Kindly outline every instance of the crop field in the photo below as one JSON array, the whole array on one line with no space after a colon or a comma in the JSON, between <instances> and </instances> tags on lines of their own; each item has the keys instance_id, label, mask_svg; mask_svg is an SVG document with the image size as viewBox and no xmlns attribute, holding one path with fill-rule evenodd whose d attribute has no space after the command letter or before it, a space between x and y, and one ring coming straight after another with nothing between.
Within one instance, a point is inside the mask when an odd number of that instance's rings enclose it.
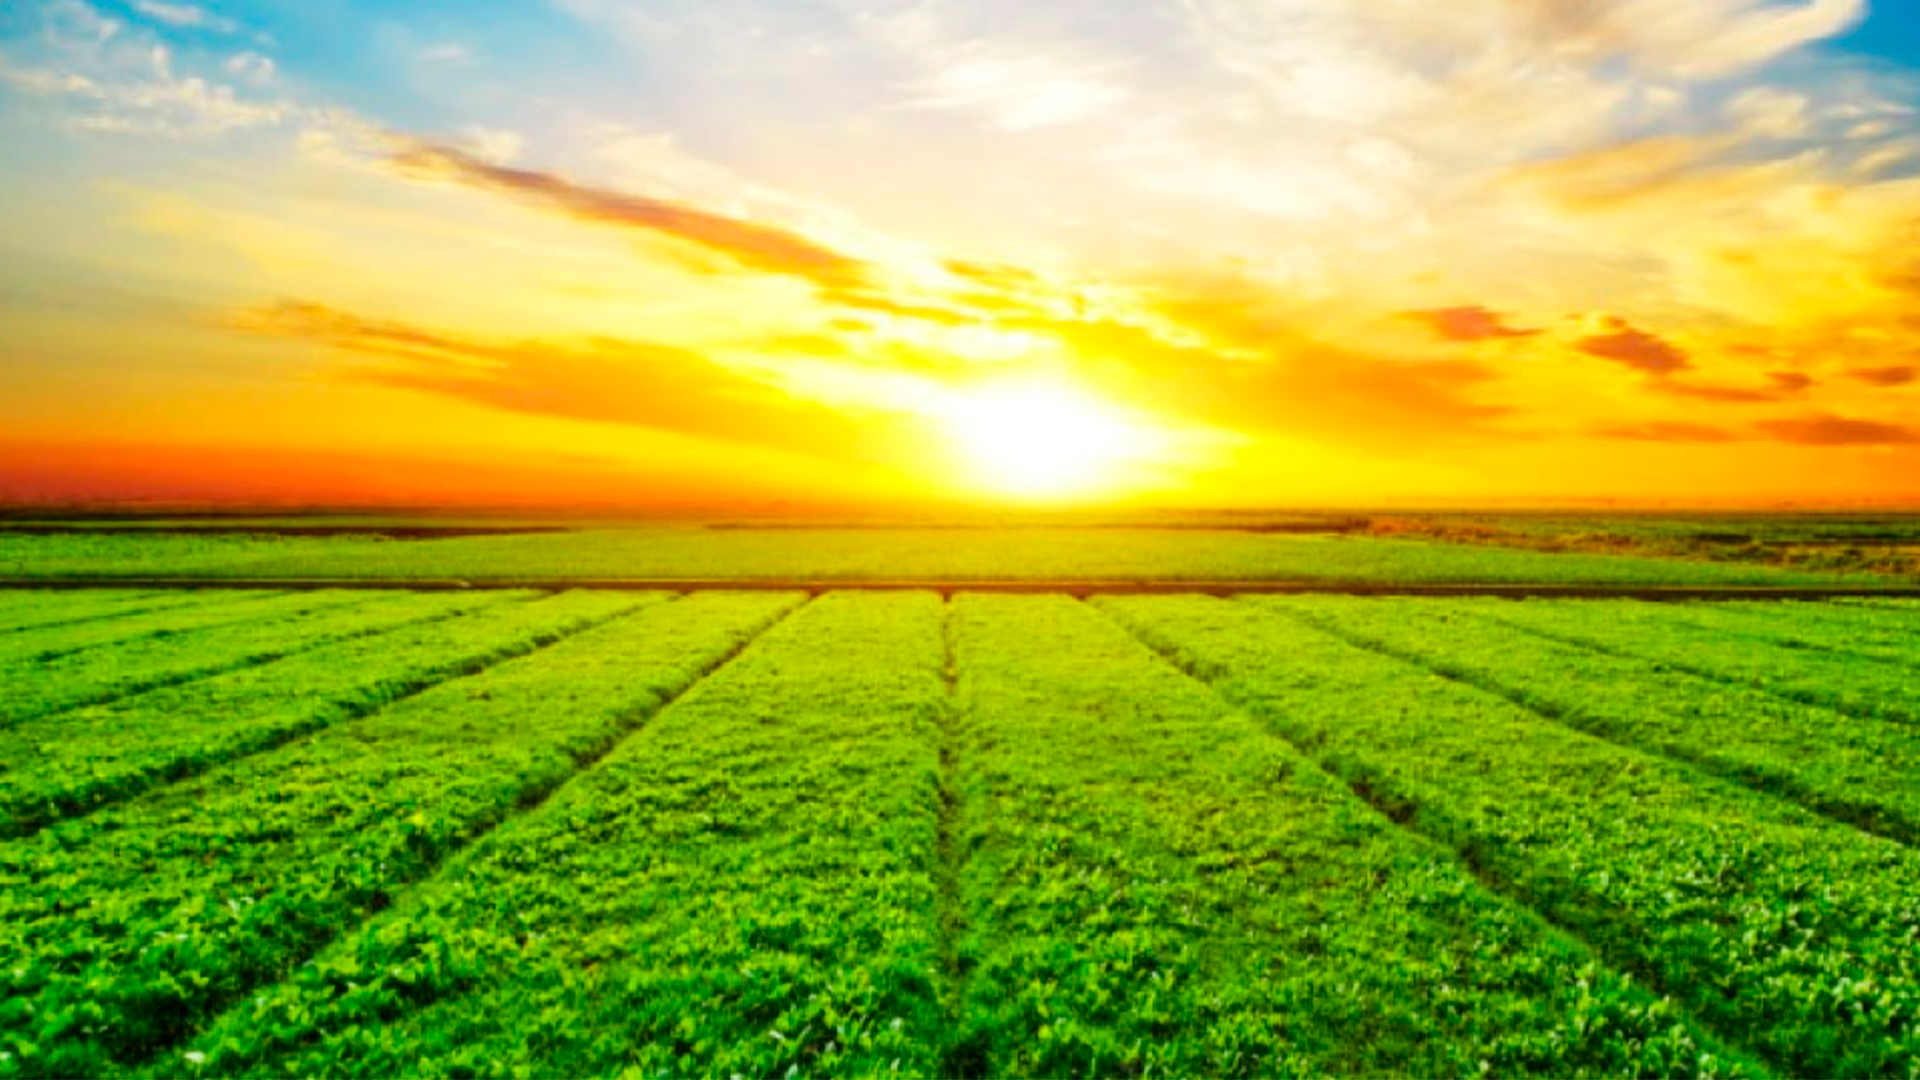
<instances>
[{"instance_id":1,"label":"crop field","mask_svg":"<svg viewBox=\"0 0 1920 1080\"><path fill-rule=\"evenodd\" d=\"M323 530L311 525L218 526L0 527L0 580L97 582L242 580L264 582L329 580L546 584L620 580L865 582L876 581L1286 581L1393 584L1494 584L1760 586L1889 585L1901 578L1846 567L1815 569L1637 553L1537 550L1494 543L1458 543L1420 537L1354 535L1336 531L1274 531L1271 523L1252 522L1241 528L1122 525L1107 527L805 527L718 526L685 523L614 526L580 523L551 532L501 531L476 535L464 528L408 529L361 521Z\"/></svg>"},{"instance_id":2,"label":"crop field","mask_svg":"<svg viewBox=\"0 0 1920 1080\"><path fill-rule=\"evenodd\" d=\"M0 1076L1766 1076L1920 1077L1920 602L1891 599L1743 603L1337 597L759 590L0 590Z\"/></svg>"}]
</instances>

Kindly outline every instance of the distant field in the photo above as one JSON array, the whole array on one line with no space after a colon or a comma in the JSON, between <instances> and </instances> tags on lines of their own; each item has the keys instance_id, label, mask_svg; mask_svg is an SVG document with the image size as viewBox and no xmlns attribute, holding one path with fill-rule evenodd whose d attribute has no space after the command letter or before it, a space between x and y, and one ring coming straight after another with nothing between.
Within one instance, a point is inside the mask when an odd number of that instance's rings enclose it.
<instances>
[{"instance_id":1,"label":"distant field","mask_svg":"<svg viewBox=\"0 0 1920 1080\"><path fill-rule=\"evenodd\" d=\"M1920 604L1154 597L742 592L0 591L0 1075L832 1075L1920 1075ZM203 572L246 558L349 560L397 574L415 554L473 544L460 566L497 565L509 537L413 541L202 541ZM1304 549L1371 573L1466 572L1422 543L1206 535L1202 547L1279 570ZM672 532L538 538L617 565L683 566L698 553ZM952 571L982 549L904 533L886 557ZM853 572L870 564L851 536L823 534L801 562ZM1121 534L1119 560L1174 559L1148 537ZM1048 533L1022 552L1064 559L1072 545ZM776 558L750 534L729 557ZM108 540L78 558L130 557Z\"/></svg>"},{"instance_id":2,"label":"distant field","mask_svg":"<svg viewBox=\"0 0 1920 1080\"><path fill-rule=\"evenodd\" d=\"M168 578L433 580L544 582L670 579L813 581L1279 581L1408 584L1777 585L1889 584L1904 580L1858 569L1809 569L1663 555L1539 549L1425 537L1274 531L1272 522L1227 529L1182 524L1154 527L1045 526L974 528L583 526L560 532L422 537L387 522L326 536L231 532L229 523L211 532L85 528L68 534L0 530L0 577L14 580Z\"/></svg>"}]
</instances>

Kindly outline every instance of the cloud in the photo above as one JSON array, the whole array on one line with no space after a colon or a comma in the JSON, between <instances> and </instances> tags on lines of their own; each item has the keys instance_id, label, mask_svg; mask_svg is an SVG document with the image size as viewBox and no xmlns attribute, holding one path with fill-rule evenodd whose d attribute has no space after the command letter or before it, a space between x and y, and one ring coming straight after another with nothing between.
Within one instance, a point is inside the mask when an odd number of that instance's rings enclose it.
<instances>
[{"instance_id":1,"label":"cloud","mask_svg":"<svg viewBox=\"0 0 1920 1080\"><path fill-rule=\"evenodd\" d=\"M270 58L255 52L243 52L228 59L222 67L229 75L255 86L263 86L270 83L274 80L277 70L275 62Z\"/></svg>"},{"instance_id":2,"label":"cloud","mask_svg":"<svg viewBox=\"0 0 1920 1080\"><path fill-rule=\"evenodd\" d=\"M1456 342L1476 342L1501 339L1524 338L1539 335L1541 330L1515 328L1505 325L1500 315L1479 305L1407 312L1404 317L1423 323L1440 339Z\"/></svg>"},{"instance_id":3,"label":"cloud","mask_svg":"<svg viewBox=\"0 0 1920 1080\"><path fill-rule=\"evenodd\" d=\"M1920 379L1920 366L1912 365L1895 365L1882 367L1849 369L1845 374L1850 378L1872 386L1888 388L1909 385Z\"/></svg>"},{"instance_id":4,"label":"cloud","mask_svg":"<svg viewBox=\"0 0 1920 1080\"><path fill-rule=\"evenodd\" d=\"M1879 446L1920 444L1920 432L1903 426L1875 421L1841 417L1829 414L1816 414L1805 418L1764 421L1755 426L1779 441L1806 446L1834 447L1843 446Z\"/></svg>"},{"instance_id":5,"label":"cloud","mask_svg":"<svg viewBox=\"0 0 1920 1080\"><path fill-rule=\"evenodd\" d=\"M1663 339L1634 327L1621 318L1609 317L1606 322L1609 333L1586 337L1577 342L1575 348L1586 354L1620 363L1657 376L1663 376L1692 367L1686 353Z\"/></svg>"},{"instance_id":6,"label":"cloud","mask_svg":"<svg viewBox=\"0 0 1920 1080\"><path fill-rule=\"evenodd\" d=\"M389 362L352 368L345 377L358 383L419 392L509 412L629 426L801 453L834 461L871 460L882 446L904 434L892 415L857 416L793 397L777 388L733 372L692 351L654 343L594 339L574 347L543 342L487 343L398 322L370 319L308 301L285 301L237 313L231 324L248 332L313 341Z\"/></svg>"},{"instance_id":7,"label":"cloud","mask_svg":"<svg viewBox=\"0 0 1920 1080\"><path fill-rule=\"evenodd\" d=\"M1762 86L1744 91L1729 102L1726 109L1728 115L1743 131L1760 137L1776 139L1793 139L1807 134L1811 126L1810 101L1805 95Z\"/></svg>"},{"instance_id":8,"label":"cloud","mask_svg":"<svg viewBox=\"0 0 1920 1080\"><path fill-rule=\"evenodd\" d=\"M1129 94L1111 82L1102 68L1069 67L1046 55L1008 56L974 55L954 60L923 83L923 94L910 103L922 107L969 108L984 110L1006 131L1022 131L1077 122L1112 110L1127 101Z\"/></svg>"},{"instance_id":9,"label":"cloud","mask_svg":"<svg viewBox=\"0 0 1920 1080\"><path fill-rule=\"evenodd\" d=\"M1657 392L1671 396L1726 403L1743 404L1768 403L1780 400L1780 395L1774 391L1709 383L1692 382L1674 379L1662 379L1651 384L1653 389Z\"/></svg>"},{"instance_id":10,"label":"cloud","mask_svg":"<svg viewBox=\"0 0 1920 1080\"><path fill-rule=\"evenodd\" d=\"M440 42L423 47L414 55L421 63L460 65L472 63L475 59L475 54L469 46L458 42Z\"/></svg>"},{"instance_id":11,"label":"cloud","mask_svg":"<svg viewBox=\"0 0 1920 1080\"><path fill-rule=\"evenodd\" d=\"M1075 358L1076 376L1102 392L1165 416L1256 436L1284 436L1376 450L1417 448L1499 434L1497 423L1511 414L1507 406L1476 400L1476 392L1498 380L1497 372L1485 365L1463 360L1391 359L1370 356L1302 336L1288 326L1268 321L1259 310L1201 297L1161 298L1161 306L1175 321L1167 332L1115 319L1024 317L1004 324L1053 337Z\"/></svg>"},{"instance_id":12,"label":"cloud","mask_svg":"<svg viewBox=\"0 0 1920 1080\"><path fill-rule=\"evenodd\" d=\"M1601 438L1632 441L1667 443L1722 443L1734 441L1739 437L1721 428L1696 423L1655 421L1651 422L1624 424L1601 424L1592 429L1592 434Z\"/></svg>"},{"instance_id":13,"label":"cloud","mask_svg":"<svg viewBox=\"0 0 1920 1080\"><path fill-rule=\"evenodd\" d=\"M1803 391L1816 385L1816 380L1807 374L1799 372L1784 371L1767 373L1767 377L1780 392L1791 394Z\"/></svg>"},{"instance_id":14,"label":"cloud","mask_svg":"<svg viewBox=\"0 0 1920 1080\"><path fill-rule=\"evenodd\" d=\"M286 102L245 98L231 86L197 74L176 72L174 52L147 33L125 30L123 24L103 16L84 3L73 0L48 9L48 31L65 55L56 65L23 68L0 56L0 82L30 94L63 99L72 107L68 125L80 131L174 138L211 138L236 131L276 125L298 115L298 110ZM260 73L271 74L271 60L246 53L227 62L228 72L258 83Z\"/></svg>"},{"instance_id":15,"label":"cloud","mask_svg":"<svg viewBox=\"0 0 1920 1080\"><path fill-rule=\"evenodd\" d=\"M239 25L232 20L218 15L200 6L186 3L169 3L158 0L134 0L132 7L137 12L151 19L177 29L202 29L224 34L236 32Z\"/></svg>"},{"instance_id":16,"label":"cloud","mask_svg":"<svg viewBox=\"0 0 1920 1080\"><path fill-rule=\"evenodd\" d=\"M577 184L552 173L495 164L453 147L410 141L388 160L403 175L416 180L448 182L483 191L512 196L593 224L653 232L704 248L751 270L797 277L828 289L848 289L866 284L870 268L864 263L789 230L718 214L681 203Z\"/></svg>"}]
</instances>

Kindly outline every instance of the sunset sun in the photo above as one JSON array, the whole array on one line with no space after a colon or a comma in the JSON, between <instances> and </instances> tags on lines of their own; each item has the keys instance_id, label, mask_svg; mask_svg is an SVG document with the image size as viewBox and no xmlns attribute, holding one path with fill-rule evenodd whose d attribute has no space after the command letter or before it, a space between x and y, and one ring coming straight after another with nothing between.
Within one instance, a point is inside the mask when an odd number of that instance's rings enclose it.
<instances>
[{"instance_id":1,"label":"sunset sun","mask_svg":"<svg viewBox=\"0 0 1920 1080\"><path fill-rule=\"evenodd\" d=\"M1156 440L1153 433L1118 409L1068 383L1053 381L1021 381L988 385L956 397L945 408L946 429L961 454L970 484L1000 495L1024 499L1071 498L1110 490L1126 481L1127 465L1149 455Z\"/></svg>"}]
</instances>

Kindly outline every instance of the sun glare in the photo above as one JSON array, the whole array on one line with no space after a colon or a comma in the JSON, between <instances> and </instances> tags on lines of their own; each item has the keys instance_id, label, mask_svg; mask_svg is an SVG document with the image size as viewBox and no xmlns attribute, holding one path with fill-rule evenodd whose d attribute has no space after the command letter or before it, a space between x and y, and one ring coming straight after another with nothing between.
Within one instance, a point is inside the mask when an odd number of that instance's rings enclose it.
<instances>
[{"instance_id":1,"label":"sun glare","mask_svg":"<svg viewBox=\"0 0 1920 1080\"><path fill-rule=\"evenodd\" d=\"M1069 498L1108 492L1126 482L1125 466L1150 454L1156 439L1153 433L1116 408L1067 383L1056 381L1021 381L990 384L952 398L944 409L947 428L963 457L973 484L1000 494L1025 499Z\"/></svg>"}]
</instances>

